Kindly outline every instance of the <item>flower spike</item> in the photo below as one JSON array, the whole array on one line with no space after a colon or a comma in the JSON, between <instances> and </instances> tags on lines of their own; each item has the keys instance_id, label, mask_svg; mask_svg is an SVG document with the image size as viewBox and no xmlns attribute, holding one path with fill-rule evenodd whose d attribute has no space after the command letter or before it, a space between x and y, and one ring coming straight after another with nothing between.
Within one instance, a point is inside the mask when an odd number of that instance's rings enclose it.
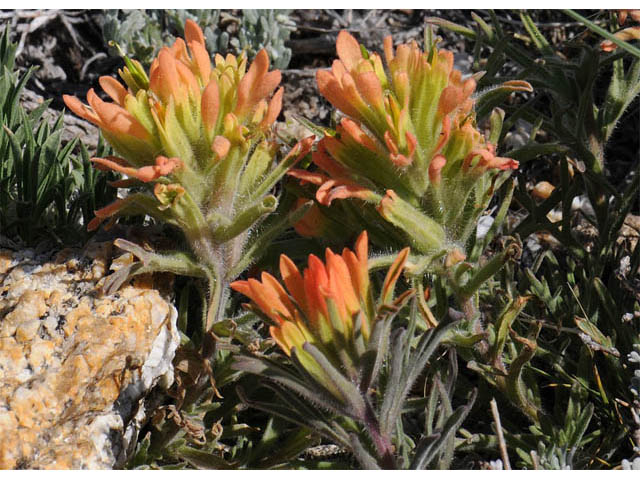
<instances>
[{"instance_id":1,"label":"flower spike","mask_svg":"<svg viewBox=\"0 0 640 480\"><path fill-rule=\"evenodd\" d=\"M318 170L313 172L291 171L290 175L317 185L316 200L327 207L335 199L360 199L371 205L365 208L375 211L409 237L415 237L418 231L411 226L420 218L430 217L437 230L426 236L434 241L412 238L409 242L424 253L431 253L465 243L472 228L468 227L483 211L476 198L489 198L491 180L504 171L518 168L518 161L497 156L494 148L476 128L473 97L476 87L475 77L465 78L454 66L453 53L430 46L431 51L423 52L414 41L394 48L390 36L384 40L384 55L388 69L383 68L383 60L377 53L368 53L350 33L344 31L339 34L336 45L338 57L333 63L331 69L318 71L316 76L319 90L325 98L344 114L335 132L326 132L312 158ZM531 86L525 81L506 82L504 87L516 91L531 91ZM463 213L473 209L473 214Z\"/></svg>"},{"instance_id":2,"label":"flower spike","mask_svg":"<svg viewBox=\"0 0 640 480\"><path fill-rule=\"evenodd\" d=\"M368 237L366 231L357 238L355 252L345 248L340 255L327 248L324 262L313 254L308 256L308 266L302 274L288 256L280 255L280 272L285 288L271 275L263 273L260 281L251 279L232 282L231 288L250 298L254 306L275 324L269 328L272 337L288 357L292 355L294 348L298 356L304 355L306 342L313 345L326 355L337 369L343 369L342 350L348 351L351 356L357 349L355 344L357 335L362 335L366 343L379 317L370 303L370 289L368 267ZM409 252L408 248L401 251L388 274L383 289L382 300L390 305L393 301L393 289L405 265ZM320 383L325 380L322 370L315 362L308 359L303 364ZM356 318L360 323L356 329Z\"/></svg>"},{"instance_id":3,"label":"flower spike","mask_svg":"<svg viewBox=\"0 0 640 480\"><path fill-rule=\"evenodd\" d=\"M107 218L112 224L118 216L143 214L180 228L211 284L233 280L222 276L246 263L248 231L277 208L278 199L269 193L291 166L310 151L315 137L304 138L285 155L280 155L280 146L275 137L274 125L282 109L283 89L279 88L281 72L270 69L268 53L262 49L251 63L244 54L223 56L207 52L204 34L196 22L186 20L183 37L161 50L151 64L148 75L139 62L122 55L125 65L119 72L122 81L106 76L100 77L99 84L111 100L102 100L92 88L87 93L87 106L75 97L63 95L64 102L75 114L98 126L115 151L115 156L91 159L96 168L115 171L128 177L112 182L114 186L139 190L97 211L88 228L93 231ZM275 281L268 276L263 276L266 299L278 308L268 314L275 319L287 318L293 307ZM217 307L209 305L209 315L204 329L210 329L216 320ZM257 280L246 286L253 293Z\"/></svg>"}]
</instances>

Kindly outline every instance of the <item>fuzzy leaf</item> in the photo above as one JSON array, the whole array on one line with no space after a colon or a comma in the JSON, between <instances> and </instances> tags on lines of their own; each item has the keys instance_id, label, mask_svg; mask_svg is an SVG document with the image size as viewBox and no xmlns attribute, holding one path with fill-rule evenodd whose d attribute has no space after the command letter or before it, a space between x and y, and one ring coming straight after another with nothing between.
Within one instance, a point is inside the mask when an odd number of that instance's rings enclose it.
<instances>
[{"instance_id":1,"label":"fuzzy leaf","mask_svg":"<svg viewBox=\"0 0 640 480\"><path fill-rule=\"evenodd\" d=\"M507 187L507 191L493 222L481 242L477 243L474 247L469 259L472 262L477 261L480 256L487 248L500 228L504 225L511 203L516 185L515 181L511 181Z\"/></svg>"},{"instance_id":2,"label":"fuzzy leaf","mask_svg":"<svg viewBox=\"0 0 640 480\"><path fill-rule=\"evenodd\" d=\"M364 393L367 392L377 379L378 373L386 356L389 342L391 323L390 319L383 321L376 321L368 343L366 352L362 355L360 360L361 364L361 376L360 391Z\"/></svg>"},{"instance_id":3,"label":"fuzzy leaf","mask_svg":"<svg viewBox=\"0 0 640 480\"><path fill-rule=\"evenodd\" d=\"M541 51L544 55L551 56L554 54L553 50L548 42L537 27L535 23L527 13L521 13L520 16L524 26L528 33L536 48Z\"/></svg>"},{"instance_id":4,"label":"fuzzy leaf","mask_svg":"<svg viewBox=\"0 0 640 480\"><path fill-rule=\"evenodd\" d=\"M140 259L140 262L134 262L120 268L115 272L107 277L103 286L103 291L108 295L115 293L121 286L124 283L134 276L146 273L161 272L168 272L180 275L202 278L208 278L208 274L192 256L183 252L168 252L161 254L150 252L135 244L123 239L118 239L114 241L114 245L134 255Z\"/></svg>"},{"instance_id":5,"label":"fuzzy leaf","mask_svg":"<svg viewBox=\"0 0 640 480\"><path fill-rule=\"evenodd\" d=\"M517 297L505 308L496 321L496 337L494 343L491 347L490 357L495 367L497 361L499 361L503 351L506 340L509 334L509 330L516 318L526 305L528 299L524 297Z\"/></svg>"},{"instance_id":6,"label":"fuzzy leaf","mask_svg":"<svg viewBox=\"0 0 640 480\"><path fill-rule=\"evenodd\" d=\"M381 435L390 436L392 430L396 422L398 414L401 410L401 403L404 401L402 395L407 383L404 365L405 352L403 350L411 347L406 344L406 331L403 329L395 331L390 352L390 366L388 380L385 388L382 405L380 409L379 418ZM430 331L424 335L431 337L433 331Z\"/></svg>"},{"instance_id":7,"label":"fuzzy leaf","mask_svg":"<svg viewBox=\"0 0 640 480\"><path fill-rule=\"evenodd\" d=\"M349 441L347 433L337 424L333 421L328 421L324 416L324 414L305 402L301 398L282 390L279 386L271 385L266 386L274 391L281 401L277 403L259 402L253 402L248 399L240 387L236 387L238 395L242 402L251 408L255 408L277 416L300 426L309 428L330 440L344 447L349 447ZM287 407L291 404L291 408Z\"/></svg>"},{"instance_id":8,"label":"fuzzy leaf","mask_svg":"<svg viewBox=\"0 0 640 480\"><path fill-rule=\"evenodd\" d=\"M619 352L615 347L610 337L604 335L593 323L586 319L575 316L574 319L576 325L583 334L579 337L588 348L593 351L602 351L617 357L621 356ZM599 278L595 278L594 283L596 290L601 297L604 303L606 304L606 299L603 295L609 295L609 302L610 300L610 296L601 282Z\"/></svg>"},{"instance_id":9,"label":"fuzzy leaf","mask_svg":"<svg viewBox=\"0 0 640 480\"><path fill-rule=\"evenodd\" d=\"M364 415L365 407L364 399L354 384L352 383L340 373L319 349L312 344L305 342L303 346L304 350L309 353L322 369L333 383L336 389L341 393L345 400L347 406L350 411L351 416L361 419Z\"/></svg>"},{"instance_id":10,"label":"fuzzy leaf","mask_svg":"<svg viewBox=\"0 0 640 480\"><path fill-rule=\"evenodd\" d=\"M476 31L470 28L462 26L450 21L442 19L438 17L428 17L425 19L425 23L439 26L460 34L470 39L475 39L477 35L476 36Z\"/></svg>"},{"instance_id":11,"label":"fuzzy leaf","mask_svg":"<svg viewBox=\"0 0 640 480\"><path fill-rule=\"evenodd\" d=\"M511 150L505 153L505 157L513 158L522 163L524 163L543 155L560 154L569 152L569 148L558 143L546 143L542 144L532 143L519 148Z\"/></svg>"},{"instance_id":12,"label":"fuzzy leaf","mask_svg":"<svg viewBox=\"0 0 640 480\"><path fill-rule=\"evenodd\" d=\"M618 59L613 64L613 71L603 106L598 113L599 124L603 131L604 140L607 141L612 133L618 121L629 105L640 92L640 59L635 59L625 74L624 67L624 59Z\"/></svg>"},{"instance_id":13,"label":"fuzzy leaf","mask_svg":"<svg viewBox=\"0 0 640 480\"><path fill-rule=\"evenodd\" d=\"M476 105L477 118L483 118L491 112L494 108L503 103L506 98L514 92L532 92L533 90L532 86L527 82L522 80L505 81L503 84L487 89L478 97Z\"/></svg>"},{"instance_id":14,"label":"fuzzy leaf","mask_svg":"<svg viewBox=\"0 0 640 480\"><path fill-rule=\"evenodd\" d=\"M206 469L214 469L218 470L223 469L234 469L238 464L237 462L227 462L219 455L212 454L202 450L186 446L179 447L176 453L197 468Z\"/></svg>"},{"instance_id":15,"label":"fuzzy leaf","mask_svg":"<svg viewBox=\"0 0 640 480\"><path fill-rule=\"evenodd\" d=\"M242 211L235 215L231 224L221 226L212 233L217 242L221 244L232 239L246 231L256 224L261 217L273 212L277 208L278 202L275 196L269 195L247 207Z\"/></svg>"},{"instance_id":16,"label":"fuzzy leaf","mask_svg":"<svg viewBox=\"0 0 640 480\"><path fill-rule=\"evenodd\" d=\"M386 422L397 417L408 394L418 377L422 372L431 356L438 346L446 333L459 322L442 322L435 328L424 333L414 353L412 353L408 364L403 367L402 377L400 388L393 392L393 397L387 401L385 391L385 398L383 404L384 411L381 414L381 431L382 429L382 420L385 421L386 427L385 432L390 433L389 426ZM385 401L389 404L385 410Z\"/></svg>"},{"instance_id":17,"label":"fuzzy leaf","mask_svg":"<svg viewBox=\"0 0 640 480\"><path fill-rule=\"evenodd\" d=\"M452 415L447 420L441 431L429 436L424 437L420 442L416 448L416 453L410 469L422 469L427 468L434 458L445 445L451 436L455 434L470 411L475 401L478 392L474 388L469 402L465 405L458 407Z\"/></svg>"},{"instance_id":18,"label":"fuzzy leaf","mask_svg":"<svg viewBox=\"0 0 640 480\"><path fill-rule=\"evenodd\" d=\"M364 447L356 435L352 433L350 434L351 448L354 455L360 464L361 467L366 470L379 470L380 468L375 459Z\"/></svg>"},{"instance_id":19,"label":"fuzzy leaf","mask_svg":"<svg viewBox=\"0 0 640 480\"><path fill-rule=\"evenodd\" d=\"M473 272L472 276L469 280L460 290L460 294L461 298L469 298L478 291L478 290L486 281L492 277L513 257L517 255L520 249L515 243L511 243L499 254L491 258L485 265Z\"/></svg>"},{"instance_id":20,"label":"fuzzy leaf","mask_svg":"<svg viewBox=\"0 0 640 480\"><path fill-rule=\"evenodd\" d=\"M285 369L280 367L275 363L263 358L259 359L240 355L235 358L232 367L237 370L240 370L264 377L268 379L292 390L307 400L324 408L328 411L339 413L344 413L343 406L336 402L332 395L325 389L319 389L317 384L312 384L312 389L308 384L302 383L299 379L290 372Z\"/></svg>"}]
</instances>

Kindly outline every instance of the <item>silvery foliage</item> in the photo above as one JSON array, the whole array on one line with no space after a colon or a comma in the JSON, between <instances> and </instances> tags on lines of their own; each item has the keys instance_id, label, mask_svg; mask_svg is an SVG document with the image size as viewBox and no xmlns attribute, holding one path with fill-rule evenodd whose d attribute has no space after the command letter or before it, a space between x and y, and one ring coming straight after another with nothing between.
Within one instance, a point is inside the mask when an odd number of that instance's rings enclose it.
<instances>
[{"instance_id":1,"label":"silvery foliage","mask_svg":"<svg viewBox=\"0 0 640 480\"><path fill-rule=\"evenodd\" d=\"M630 390L634 397L633 404L631 408L632 417L635 425L633 435L636 446L634 449L635 456L630 459L624 459L622 462L622 468L625 470L640 470L640 394L640 344L636 344L633 351L627 355L627 360L632 368L634 368L634 375L631 380Z\"/></svg>"},{"instance_id":2,"label":"silvery foliage","mask_svg":"<svg viewBox=\"0 0 640 480\"><path fill-rule=\"evenodd\" d=\"M160 10L117 10L105 10L102 27L103 38L109 46L109 53L115 57L119 54L118 49L111 42L118 44L126 55L136 58L148 67L152 59L156 56L164 41L163 32L164 16Z\"/></svg>"},{"instance_id":3,"label":"silvery foliage","mask_svg":"<svg viewBox=\"0 0 640 480\"><path fill-rule=\"evenodd\" d=\"M546 470L573 470L573 463L574 457L577 447L568 448L564 448L554 445L547 447L543 442L539 442L537 451L535 452L538 459L538 468Z\"/></svg>"},{"instance_id":4,"label":"silvery foliage","mask_svg":"<svg viewBox=\"0 0 640 480\"><path fill-rule=\"evenodd\" d=\"M285 42L289 39L291 32L295 30L296 24L288 17L290 10L267 10L245 9L243 13L242 23L238 33L238 39L232 39L231 44L241 51L246 50L251 59L260 49L266 48L275 68L282 69L287 67L291 58L291 50L285 47Z\"/></svg>"},{"instance_id":5,"label":"silvery foliage","mask_svg":"<svg viewBox=\"0 0 640 480\"><path fill-rule=\"evenodd\" d=\"M105 10L102 28L103 37L107 43L113 41L121 47L124 53L138 60L147 68L162 46L173 43L175 35L182 36L185 20L190 19L201 25L208 51L224 54L229 53L238 54L245 50L250 60L263 48L265 48L275 68L283 69L287 67L291 58L291 50L285 47L285 43L297 26L289 17L289 10L243 10L240 19L220 10L191 9L183 10L174 9L160 10L151 9L143 10ZM234 22L238 24L237 32L230 31L226 26ZM114 46L110 46L109 52L114 56L120 54Z\"/></svg>"}]
</instances>

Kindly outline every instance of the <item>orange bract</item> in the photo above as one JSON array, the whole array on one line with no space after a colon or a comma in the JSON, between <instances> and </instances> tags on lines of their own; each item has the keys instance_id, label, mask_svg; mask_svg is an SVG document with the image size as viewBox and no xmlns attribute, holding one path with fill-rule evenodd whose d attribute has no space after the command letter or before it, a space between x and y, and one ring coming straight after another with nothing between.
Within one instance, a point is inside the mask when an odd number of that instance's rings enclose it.
<instances>
[{"instance_id":1,"label":"orange bract","mask_svg":"<svg viewBox=\"0 0 640 480\"><path fill-rule=\"evenodd\" d=\"M484 199L493 178L502 170L516 169L519 163L513 159L497 157L495 149L475 127L474 96L477 81L455 69L453 53L428 44L424 53L414 41L394 48L390 36L384 42L385 69L381 55L366 51L352 35L344 31L339 34L336 44L338 58L333 63L331 69L318 71L316 76L319 90L325 98L345 115L334 131L326 131L312 159L318 171L290 170L289 175L318 186L315 197L318 203L329 206L333 200L349 198L363 200L382 213L384 218L413 236L418 236L412 224L424 224L423 215L432 216L441 227L435 237L444 239L443 229L466 236L472 229L467 225L455 225L475 218L459 212L480 207L478 199ZM527 82L511 81L501 86L512 91L532 91ZM422 253L446 247L436 242L423 242ZM393 192L404 202L390 201L389 191ZM454 242L464 242L466 238L449 238ZM422 242L416 238L415 246Z\"/></svg>"},{"instance_id":2,"label":"orange bract","mask_svg":"<svg viewBox=\"0 0 640 480\"><path fill-rule=\"evenodd\" d=\"M384 48L390 78L388 78L379 55L370 52L366 58L357 41L348 32L339 33L336 47L339 59L335 60L330 71L318 71L317 78L319 90L332 104L348 116L341 121L335 136L327 134L314 157L314 162L328 172L335 184L343 186L346 172L365 174L374 165L358 164L348 160L369 155L389 164L389 168L397 167L409 173L407 181L414 184L411 189L421 196L428 187L429 165L435 157L440 164L443 154L449 163L457 163L469 169L470 162L461 162L469 153L482 158L472 166L479 173L495 168L517 168L517 162L490 159L493 150L471 124L472 98L476 85L474 78L463 79L460 71L453 69L453 53L444 50L436 51L431 58L420 50L415 42L399 46L395 53L390 36L385 39ZM448 147L449 152L459 152L461 148L449 145L456 143L463 147L461 159L446 158L442 151ZM322 203L328 204L336 195L323 194ZM326 152L338 162L328 162ZM345 198L348 194L344 193L338 198ZM439 168L431 168L432 173Z\"/></svg>"},{"instance_id":3,"label":"orange bract","mask_svg":"<svg viewBox=\"0 0 640 480\"><path fill-rule=\"evenodd\" d=\"M269 72L269 61L266 51L261 50L245 74L246 59L228 55L225 61L217 58L215 69L205 48L203 33L199 26L189 19L185 26L186 43L180 38L170 47L163 47L150 66L148 83L141 89L131 83L132 72L127 67L120 73L127 86L110 77L100 77L100 85L115 103L103 102L91 88L87 96L89 107L74 97L63 95L66 105L77 115L99 126L120 152L133 165L153 164L159 149L168 157L176 156L188 163L191 155L183 155L185 139L195 149L204 142L215 148L208 161L217 161L219 142L214 141L217 135L224 135L224 118L230 115L243 126L266 131L275 121L282 107L282 92L278 91L268 103L268 99L280 82L281 74L277 70ZM139 76L146 77L143 71L138 71ZM199 128L202 123L206 129Z\"/></svg>"},{"instance_id":4,"label":"orange bract","mask_svg":"<svg viewBox=\"0 0 640 480\"><path fill-rule=\"evenodd\" d=\"M229 55L225 58L217 55L213 64L205 46L204 36L199 26L191 20L187 20L185 26L185 40L178 38L171 47L163 47L151 64L148 78L138 61L126 59L127 66L119 71L125 86L113 77L100 77L99 83L112 102L102 101L91 88L87 95L88 106L75 97L63 95L66 105L77 115L97 125L117 153L117 157L93 159L94 164L102 169L110 169L128 175L131 179L118 182L118 186L132 186L136 179L143 182L172 181L184 185L199 206L204 203L211 187L204 185L212 179L206 178L234 147L243 152L250 151L258 141L267 142L270 131L282 108L283 89L274 93L282 76L278 70L269 71L269 59L265 50L260 51L248 69L245 57ZM103 216L118 209L100 210Z\"/></svg>"},{"instance_id":5,"label":"orange bract","mask_svg":"<svg viewBox=\"0 0 640 480\"><path fill-rule=\"evenodd\" d=\"M245 295L274 323L269 330L273 338L288 356L293 347L301 350L305 341L327 349L337 342L341 344L352 342L356 333L355 318L360 319L359 330L366 341L369 337L375 317L371 306L368 267L368 235L364 231L356 241L355 252L345 248L340 256L327 248L324 262L314 255L309 255L307 268L301 273L290 258L285 255L280 256L280 273L287 290L271 275L263 273L260 281L254 279L232 282L231 288ZM408 249L404 249L391 269L397 274L388 277L383 288L392 292L394 286L407 258Z\"/></svg>"}]
</instances>

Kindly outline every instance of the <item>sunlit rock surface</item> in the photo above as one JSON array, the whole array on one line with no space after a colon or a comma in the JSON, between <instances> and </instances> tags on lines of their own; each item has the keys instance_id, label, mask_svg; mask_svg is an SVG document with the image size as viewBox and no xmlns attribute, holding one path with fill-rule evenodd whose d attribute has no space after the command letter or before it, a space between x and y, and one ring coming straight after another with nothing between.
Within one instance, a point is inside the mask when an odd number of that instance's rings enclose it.
<instances>
[{"instance_id":1,"label":"sunlit rock surface","mask_svg":"<svg viewBox=\"0 0 640 480\"><path fill-rule=\"evenodd\" d=\"M0 249L0 468L55 468L59 469L110 468L122 466L136 439L138 427L146 419L142 399L156 384L169 385L173 380L172 362L179 339L176 324L177 312L148 279L123 287L115 295L103 296L101 289L110 261L110 243L95 244L85 251L64 250L48 260L31 251L13 252Z\"/></svg>"}]
</instances>

